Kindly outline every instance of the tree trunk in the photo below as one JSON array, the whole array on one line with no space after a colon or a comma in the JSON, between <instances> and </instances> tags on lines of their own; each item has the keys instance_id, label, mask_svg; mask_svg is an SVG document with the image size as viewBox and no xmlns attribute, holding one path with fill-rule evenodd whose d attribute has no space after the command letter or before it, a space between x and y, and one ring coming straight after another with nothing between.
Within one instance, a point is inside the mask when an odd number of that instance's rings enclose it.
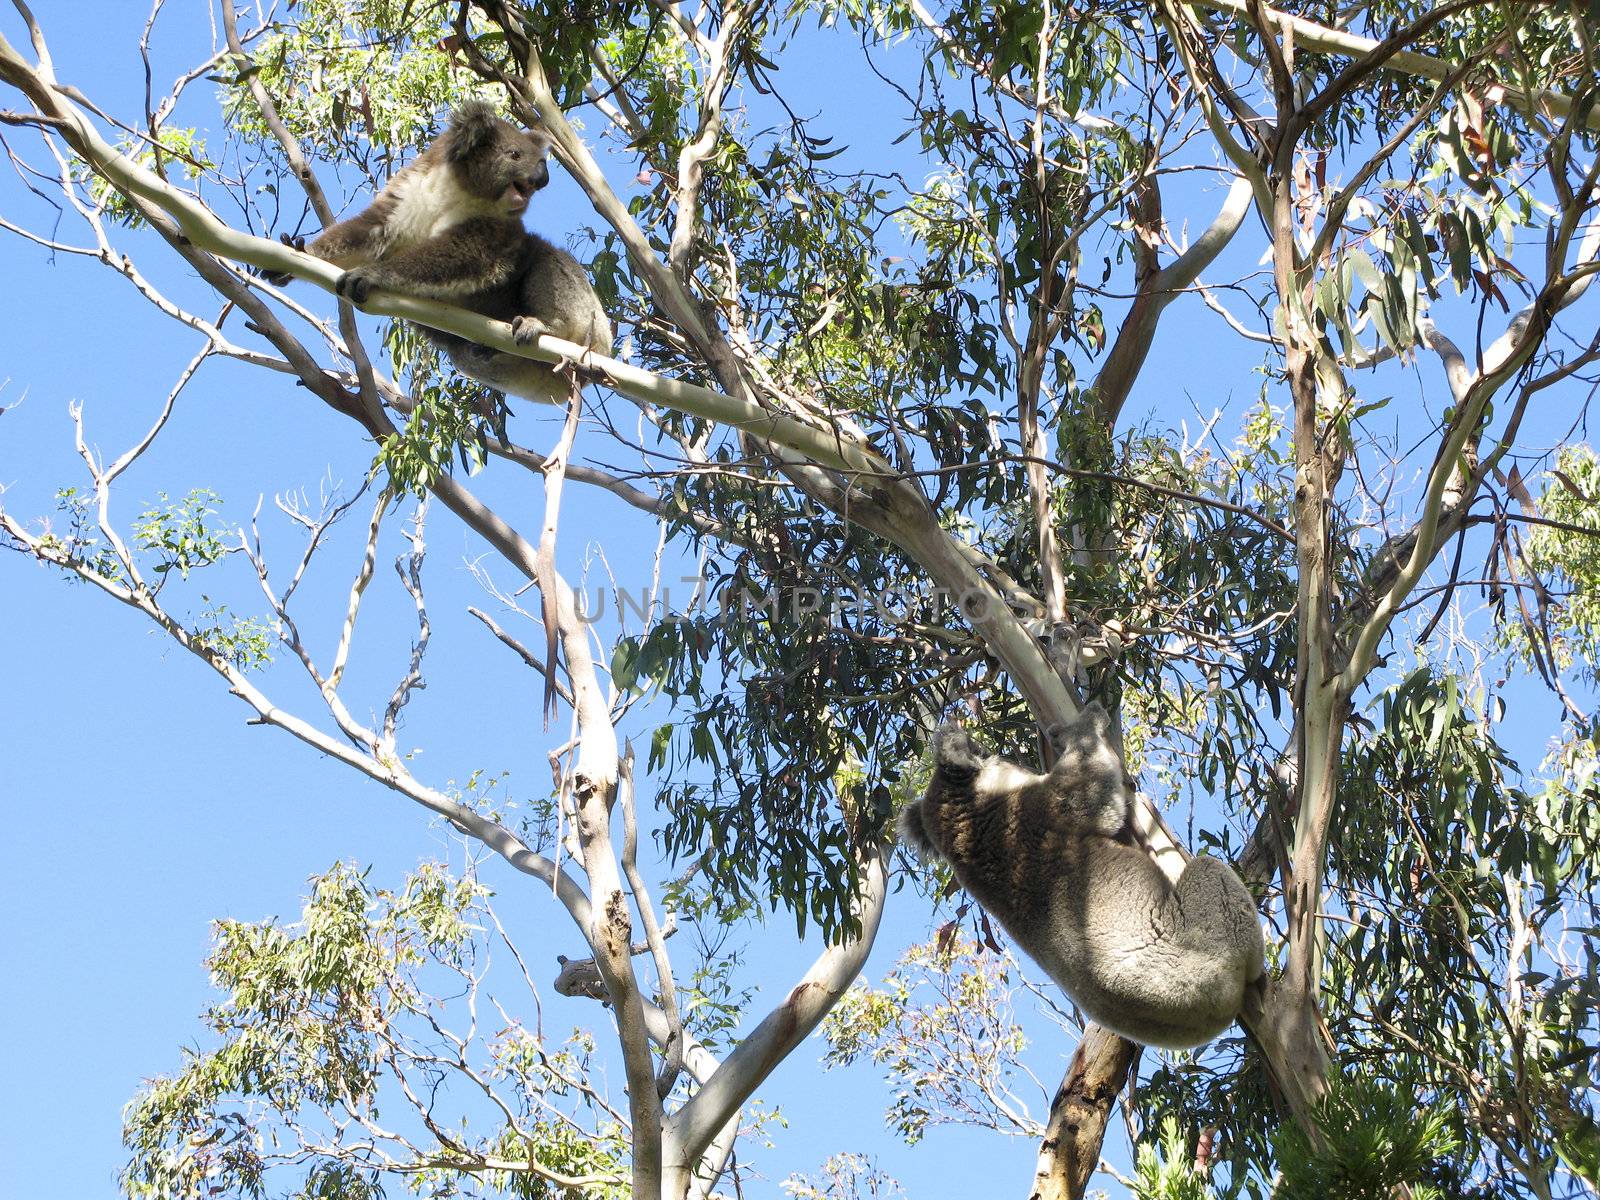
<instances>
[{"instance_id":1,"label":"tree trunk","mask_svg":"<svg viewBox=\"0 0 1600 1200\"><path fill-rule=\"evenodd\" d=\"M1100 1150L1115 1098L1125 1084L1138 1051L1137 1045L1093 1023L1087 1026L1062 1084L1055 1095L1040 1152L1031 1200L1080 1200L1100 1161Z\"/></svg>"}]
</instances>

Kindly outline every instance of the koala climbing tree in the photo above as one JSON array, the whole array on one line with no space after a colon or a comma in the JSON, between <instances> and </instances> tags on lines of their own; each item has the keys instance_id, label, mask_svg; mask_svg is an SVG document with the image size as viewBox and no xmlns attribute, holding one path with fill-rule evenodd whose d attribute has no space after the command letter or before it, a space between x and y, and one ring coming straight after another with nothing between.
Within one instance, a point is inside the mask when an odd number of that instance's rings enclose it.
<instances>
[{"instance_id":1,"label":"koala climbing tree","mask_svg":"<svg viewBox=\"0 0 1600 1200\"><path fill-rule=\"evenodd\" d=\"M1109 716L1093 703L1073 723L1055 728L1052 743L1059 756L1048 775L1038 775L998 758L979 756L964 731L947 726L935 735L933 772L927 791L901 814L901 832L915 847L949 861L959 881L1074 1000L1088 1017L1130 1039L1158 1047L1188 1049L1210 1040L1235 1020L1263 970L1263 941L1253 900L1231 867L1205 855L1190 861L1174 885L1134 839L1133 790L1110 736Z\"/></svg>"}]
</instances>

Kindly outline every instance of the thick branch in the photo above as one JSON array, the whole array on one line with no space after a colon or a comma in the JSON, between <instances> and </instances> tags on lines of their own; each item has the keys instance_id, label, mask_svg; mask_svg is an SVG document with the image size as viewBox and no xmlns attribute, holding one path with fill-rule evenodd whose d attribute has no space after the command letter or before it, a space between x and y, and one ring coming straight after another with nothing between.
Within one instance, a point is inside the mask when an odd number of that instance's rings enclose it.
<instances>
[{"instance_id":1,"label":"thick branch","mask_svg":"<svg viewBox=\"0 0 1600 1200\"><path fill-rule=\"evenodd\" d=\"M1052 1102L1050 1116L1040 1147L1033 1188L1028 1200L1075 1200L1083 1195L1087 1182L1099 1165L1107 1121L1137 1053L1138 1046L1093 1023L1086 1027L1065 1077Z\"/></svg>"},{"instance_id":2,"label":"thick branch","mask_svg":"<svg viewBox=\"0 0 1600 1200\"><path fill-rule=\"evenodd\" d=\"M1104 419L1114 423L1146 360L1161 317L1166 307L1220 255L1241 227L1250 207L1253 192L1250 180L1239 175L1232 183L1222 206L1210 225L1178 258L1143 281L1095 382L1098 409Z\"/></svg>"},{"instance_id":3,"label":"thick branch","mask_svg":"<svg viewBox=\"0 0 1600 1200\"><path fill-rule=\"evenodd\" d=\"M723 5L722 22L717 37L707 48L710 61L704 65L705 75L697 129L694 136L684 145L678 159L676 200L677 212L669 250L669 264L677 276L686 283L693 269L690 255L697 235L700 215L700 195L705 164L714 154L723 126L723 98L731 82L730 63L735 41L748 21L748 14L739 2Z\"/></svg>"}]
</instances>

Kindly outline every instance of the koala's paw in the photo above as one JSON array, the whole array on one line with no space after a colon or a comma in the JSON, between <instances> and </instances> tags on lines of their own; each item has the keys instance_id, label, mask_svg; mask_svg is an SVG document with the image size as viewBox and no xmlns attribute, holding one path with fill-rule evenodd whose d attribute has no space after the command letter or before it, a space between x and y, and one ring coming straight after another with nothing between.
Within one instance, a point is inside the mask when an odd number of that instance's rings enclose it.
<instances>
[{"instance_id":1,"label":"koala's paw","mask_svg":"<svg viewBox=\"0 0 1600 1200\"><path fill-rule=\"evenodd\" d=\"M286 287L294 278L291 273L271 270L264 268L251 268L250 273L273 287Z\"/></svg>"},{"instance_id":2,"label":"koala's paw","mask_svg":"<svg viewBox=\"0 0 1600 1200\"><path fill-rule=\"evenodd\" d=\"M335 289L337 295L357 305L365 304L375 286L370 269L365 267L357 267L344 272L336 282Z\"/></svg>"},{"instance_id":3,"label":"koala's paw","mask_svg":"<svg viewBox=\"0 0 1600 1200\"><path fill-rule=\"evenodd\" d=\"M265 282L276 287L286 286L294 277L288 272L275 271L264 268L252 268L252 273ZM305 252L305 239L301 236L285 234L279 234L279 240L283 244L301 252Z\"/></svg>"},{"instance_id":4,"label":"koala's paw","mask_svg":"<svg viewBox=\"0 0 1600 1200\"><path fill-rule=\"evenodd\" d=\"M512 320L511 324L513 340L519 345L525 346L529 344L537 337L549 332L549 326L537 317L526 315L519 315Z\"/></svg>"},{"instance_id":5,"label":"koala's paw","mask_svg":"<svg viewBox=\"0 0 1600 1200\"><path fill-rule=\"evenodd\" d=\"M948 777L969 778L975 775L981 766L983 761L966 732L957 726L946 724L934 734L934 759L937 770Z\"/></svg>"}]
</instances>

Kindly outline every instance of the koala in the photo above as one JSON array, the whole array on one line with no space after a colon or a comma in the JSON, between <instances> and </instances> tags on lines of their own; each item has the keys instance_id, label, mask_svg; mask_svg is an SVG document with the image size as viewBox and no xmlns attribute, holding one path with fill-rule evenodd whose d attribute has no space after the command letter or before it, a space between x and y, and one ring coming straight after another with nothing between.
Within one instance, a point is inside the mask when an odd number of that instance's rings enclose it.
<instances>
[{"instance_id":1,"label":"koala","mask_svg":"<svg viewBox=\"0 0 1600 1200\"><path fill-rule=\"evenodd\" d=\"M483 292L461 301L463 307L511 324L514 340L522 346L547 333L609 355L614 338L611 324L581 264L569 253L530 233L523 233L519 248L521 264L510 287ZM553 366L487 347L444 331L426 330L430 340L446 352L457 370L500 391L547 403L563 404L570 396L570 386ZM429 295L425 287L412 283L394 288Z\"/></svg>"},{"instance_id":2,"label":"koala","mask_svg":"<svg viewBox=\"0 0 1600 1200\"><path fill-rule=\"evenodd\" d=\"M345 270L336 285L337 293L359 305L378 289L445 301L512 325L516 342L525 345L545 333L609 354L613 339L611 324L582 266L572 255L522 228L522 216L535 192L549 183L547 135L520 129L499 117L483 101L469 101L455 108L448 128L415 160L397 173L363 212L326 230L304 249ZM422 329L462 373L505 392L547 402L564 403L570 388L552 366L479 345L449 332Z\"/></svg>"},{"instance_id":3,"label":"koala","mask_svg":"<svg viewBox=\"0 0 1600 1200\"><path fill-rule=\"evenodd\" d=\"M609 992L600 975L594 959L569 960L565 955L556 955L560 970L552 985L558 994L571 997L583 997L599 1000L609 1008L610 1004Z\"/></svg>"},{"instance_id":4,"label":"koala","mask_svg":"<svg viewBox=\"0 0 1600 1200\"><path fill-rule=\"evenodd\" d=\"M1132 1040L1162 1048L1185 1049L1206 1043L1234 1021L1263 974L1264 946L1254 901L1237 875L1220 859L1204 856L1191 860L1174 886L1132 838L1132 788L1111 740L1109 715L1095 703L1052 736L1061 753L1049 775L1038 775L999 758L979 756L965 733L949 725L935 735L933 776L924 795L906 808L899 821L902 837L921 851L948 860L958 880L1091 1019Z\"/></svg>"}]
</instances>

